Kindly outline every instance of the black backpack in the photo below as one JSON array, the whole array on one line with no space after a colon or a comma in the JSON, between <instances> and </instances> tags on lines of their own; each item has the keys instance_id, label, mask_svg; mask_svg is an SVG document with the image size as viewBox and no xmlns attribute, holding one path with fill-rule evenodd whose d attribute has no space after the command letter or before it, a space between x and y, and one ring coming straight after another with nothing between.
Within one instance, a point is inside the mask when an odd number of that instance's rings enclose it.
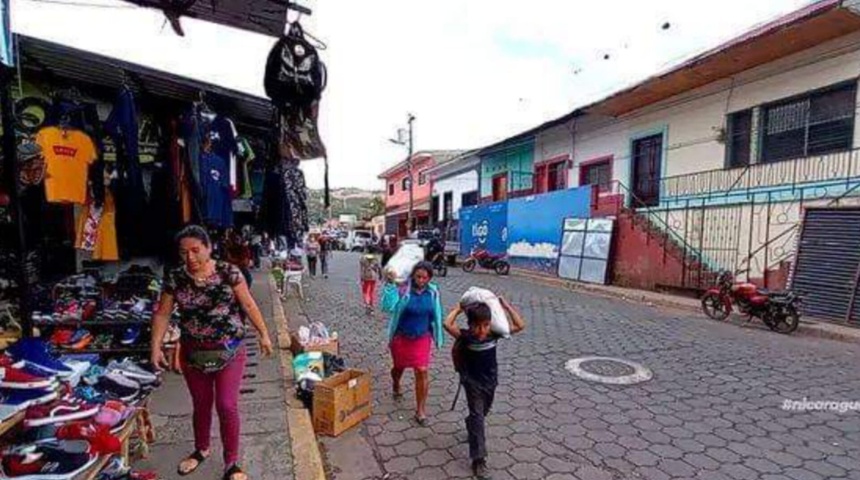
<instances>
[{"instance_id":1,"label":"black backpack","mask_svg":"<svg viewBox=\"0 0 860 480\"><path fill-rule=\"evenodd\" d=\"M267 62L264 83L266 92L278 108L289 106L306 108L319 99L326 85L326 69L319 57L317 50L305 37L302 27L297 21L291 25L289 32L277 41L269 54Z\"/></svg>"}]
</instances>

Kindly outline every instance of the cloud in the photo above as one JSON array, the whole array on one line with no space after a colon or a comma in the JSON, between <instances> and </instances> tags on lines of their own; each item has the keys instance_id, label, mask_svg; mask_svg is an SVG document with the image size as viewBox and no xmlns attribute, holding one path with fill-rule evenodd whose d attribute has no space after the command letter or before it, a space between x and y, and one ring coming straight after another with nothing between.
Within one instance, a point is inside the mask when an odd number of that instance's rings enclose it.
<instances>
[{"instance_id":1,"label":"cloud","mask_svg":"<svg viewBox=\"0 0 860 480\"><path fill-rule=\"evenodd\" d=\"M559 255L559 250L558 245L547 243L532 244L528 242L523 241L511 244L508 248L508 255L512 257L537 258L542 258L556 260Z\"/></svg>"}]
</instances>

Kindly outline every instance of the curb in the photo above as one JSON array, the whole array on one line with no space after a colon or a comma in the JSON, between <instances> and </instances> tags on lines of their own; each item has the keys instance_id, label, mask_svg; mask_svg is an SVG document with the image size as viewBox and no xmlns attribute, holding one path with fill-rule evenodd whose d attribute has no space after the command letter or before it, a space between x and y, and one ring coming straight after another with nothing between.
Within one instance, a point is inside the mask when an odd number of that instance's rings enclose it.
<instances>
[{"instance_id":1,"label":"curb","mask_svg":"<svg viewBox=\"0 0 860 480\"><path fill-rule=\"evenodd\" d=\"M511 275L523 278L549 286L601 297L619 299L630 302L643 302L651 306L658 306L680 310L691 313L697 313L701 311L698 304L694 305L680 300L676 301L671 298L654 298L645 293L623 292L610 290L568 280L536 274L532 272L511 268ZM811 338L824 339L850 343L860 344L860 331L851 327L846 327L817 320L809 319L803 320L794 335ZM841 329L845 331L837 331L833 329Z\"/></svg>"},{"instance_id":2,"label":"curb","mask_svg":"<svg viewBox=\"0 0 860 480\"><path fill-rule=\"evenodd\" d=\"M287 392L292 392L294 380L294 373L292 367L293 356L290 350L291 343L286 313L273 278L269 274L268 279L272 294L273 316L277 331L277 338L279 350L279 357L282 368L285 391L285 404L290 440L293 465L293 479L298 480L326 480L322 457L314 430L310 412L302 406L298 400Z\"/></svg>"}]
</instances>

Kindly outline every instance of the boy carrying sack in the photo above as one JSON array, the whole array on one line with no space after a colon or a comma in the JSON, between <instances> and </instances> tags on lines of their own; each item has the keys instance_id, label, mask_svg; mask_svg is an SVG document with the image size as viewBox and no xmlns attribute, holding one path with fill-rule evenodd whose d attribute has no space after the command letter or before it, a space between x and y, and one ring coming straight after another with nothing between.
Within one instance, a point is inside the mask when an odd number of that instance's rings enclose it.
<instances>
[{"instance_id":1,"label":"boy carrying sack","mask_svg":"<svg viewBox=\"0 0 860 480\"><path fill-rule=\"evenodd\" d=\"M491 409L498 381L498 371L496 349L498 340L505 337L491 330L493 315L489 306L484 303L470 303L465 305L458 304L448 315L444 323L444 329L456 339L452 353L456 371L460 374L460 383L466 394L469 412L466 423L473 474L476 478L484 480L489 479L486 456L485 420ZM503 298L498 298L506 315L510 334L518 333L526 327L520 314ZM461 312L466 314L468 329L460 329L457 324L457 319Z\"/></svg>"}]
</instances>

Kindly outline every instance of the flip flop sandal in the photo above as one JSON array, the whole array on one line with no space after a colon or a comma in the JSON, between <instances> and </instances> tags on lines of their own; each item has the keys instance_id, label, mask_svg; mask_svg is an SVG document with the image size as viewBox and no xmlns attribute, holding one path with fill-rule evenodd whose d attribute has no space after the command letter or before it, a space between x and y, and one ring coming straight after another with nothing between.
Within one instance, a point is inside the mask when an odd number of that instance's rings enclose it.
<instances>
[{"instance_id":1,"label":"flip flop sandal","mask_svg":"<svg viewBox=\"0 0 860 480\"><path fill-rule=\"evenodd\" d=\"M428 421L427 417L420 417L416 415L414 419L419 426L423 427L427 427L428 425Z\"/></svg>"},{"instance_id":2,"label":"flip flop sandal","mask_svg":"<svg viewBox=\"0 0 860 480\"><path fill-rule=\"evenodd\" d=\"M196 450L182 461L177 469L178 475L183 476L187 476L193 473L205 462L208 457L204 456L201 452ZM189 460L194 460L198 463L194 467L189 470L185 471L181 469L182 464Z\"/></svg>"},{"instance_id":3,"label":"flip flop sandal","mask_svg":"<svg viewBox=\"0 0 860 480\"><path fill-rule=\"evenodd\" d=\"M248 478L247 477L244 472L239 466L234 464L227 470L225 472L221 480L233 480L234 475L240 474L244 475L244 478Z\"/></svg>"},{"instance_id":4,"label":"flip flop sandal","mask_svg":"<svg viewBox=\"0 0 860 480\"><path fill-rule=\"evenodd\" d=\"M392 393L394 401L399 401L403 399L404 398L404 394L402 392L394 391Z\"/></svg>"}]
</instances>

